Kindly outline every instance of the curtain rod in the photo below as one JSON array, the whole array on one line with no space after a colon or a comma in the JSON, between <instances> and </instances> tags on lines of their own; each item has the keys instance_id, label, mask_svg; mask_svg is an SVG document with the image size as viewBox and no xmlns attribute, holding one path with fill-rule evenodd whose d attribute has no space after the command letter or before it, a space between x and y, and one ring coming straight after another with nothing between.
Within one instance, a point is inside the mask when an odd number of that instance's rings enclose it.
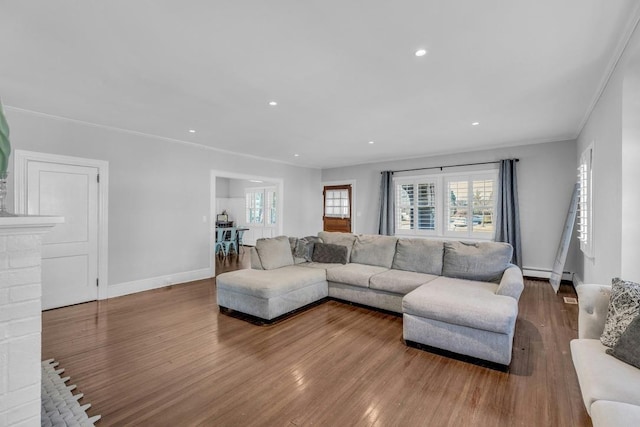
<instances>
[{"instance_id":1,"label":"curtain rod","mask_svg":"<svg viewBox=\"0 0 640 427\"><path fill-rule=\"evenodd\" d=\"M398 172L406 172L424 170L434 169L438 169L443 170L444 168L448 168L468 166L491 164L501 163L498 161L490 161L488 162L481 162L461 164L444 166L429 167L417 168L400 170L388 171L392 173L392 174ZM519 162L517 157L514 161ZM381 171L382 174L385 171Z\"/></svg>"}]
</instances>

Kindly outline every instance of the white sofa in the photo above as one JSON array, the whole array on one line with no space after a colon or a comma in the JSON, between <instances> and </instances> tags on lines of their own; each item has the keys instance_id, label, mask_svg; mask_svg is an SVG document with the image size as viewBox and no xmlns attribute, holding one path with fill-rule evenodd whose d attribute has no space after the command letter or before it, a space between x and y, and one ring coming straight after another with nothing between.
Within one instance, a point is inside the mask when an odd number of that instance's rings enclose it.
<instances>
[{"instance_id":1,"label":"white sofa","mask_svg":"<svg viewBox=\"0 0 640 427\"><path fill-rule=\"evenodd\" d=\"M607 285L584 284L577 287L579 303L579 338L571 341L571 352L574 365L578 378L586 410L590 414L594 426L619 427L640 427L640 370L605 353L607 348L600 341L607 315L611 286Z\"/></svg>"}]
</instances>

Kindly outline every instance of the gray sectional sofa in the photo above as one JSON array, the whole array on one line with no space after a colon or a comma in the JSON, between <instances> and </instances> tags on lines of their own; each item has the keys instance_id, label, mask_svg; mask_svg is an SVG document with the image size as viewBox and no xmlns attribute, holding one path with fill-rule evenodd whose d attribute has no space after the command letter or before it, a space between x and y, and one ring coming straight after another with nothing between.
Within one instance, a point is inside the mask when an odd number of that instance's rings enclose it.
<instances>
[{"instance_id":1,"label":"gray sectional sofa","mask_svg":"<svg viewBox=\"0 0 640 427\"><path fill-rule=\"evenodd\" d=\"M296 257L296 240L283 236L258 241L252 251L252 269L224 273L216 277L218 304L223 311L232 310L267 320L271 320L327 297L403 314L403 338L409 343L416 343L508 366L511 360L513 337L518 310L518 300L523 289L523 277L519 268L509 263L513 249L508 244L491 242L472 243L386 236L320 232L318 236L321 242L346 247L348 263L344 264L313 262L312 256Z\"/></svg>"},{"instance_id":2,"label":"gray sectional sofa","mask_svg":"<svg viewBox=\"0 0 640 427\"><path fill-rule=\"evenodd\" d=\"M606 353L607 347L602 344L600 340L606 321L611 291L611 285L584 284L577 287L579 303L579 338L571 341L571 352L574 365L578 378L586 410L590 414L594 426L640 426L640 370Z\"/></svg>"}]
</instances>

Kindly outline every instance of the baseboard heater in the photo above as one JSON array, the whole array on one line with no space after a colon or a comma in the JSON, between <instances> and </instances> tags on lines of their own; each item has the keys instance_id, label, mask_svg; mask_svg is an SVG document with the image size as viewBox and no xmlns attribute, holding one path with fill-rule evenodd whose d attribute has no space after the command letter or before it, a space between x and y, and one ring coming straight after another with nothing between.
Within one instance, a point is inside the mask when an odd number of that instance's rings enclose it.
<instances>
[{"instance_id":1,"label":"baseboard heater","mask_svg":"<svg viewBox=\"0 0 640 427\"><path fill-rule=\"evenodd\" d=\"M531 267L526 267L526 266L522 268L524 277L528 277L548 279L551 277L552 269L547 269ZM573 282L574 277L574 273L567 271L563 271L562 278L563 281L568 281Z\"/></svg>"}]
</instances>

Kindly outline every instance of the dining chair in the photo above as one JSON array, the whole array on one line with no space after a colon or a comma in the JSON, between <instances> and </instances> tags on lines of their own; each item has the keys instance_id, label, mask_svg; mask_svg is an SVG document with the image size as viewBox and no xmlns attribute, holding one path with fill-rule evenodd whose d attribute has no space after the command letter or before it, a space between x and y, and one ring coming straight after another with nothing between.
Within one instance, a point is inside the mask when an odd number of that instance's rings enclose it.
<instances>
[{"instance_id":1,"label":"dining chair","mask_svg":"<svg viewBox=\"0 0 640 427\"><path fill-rule=\"evenodd\" d=\"M225 230L226 229L221 227L216 229L216 240L214 248L214 252L217 256L220 250L222 250L223 256L226 256L224 244Z\"/></svg>"},{"instance_id":2,"label":"dining chair","mask_svg":"<svg viewBox=\"0 0 640 427\"><path fill-rule=\"evenodd\" d=\"M242 229L238 229L237 232L237 239L238 249L243 251L242 252L244 253L243 241L243 237L244 233L246 230Z\"/></svg>"},{"instance_id":3,"label":"dining chair","mask_svg":"<svg viewBox=\"0 0 640 427\"><path fill-rule=\"evenodd\" d=\"M237 242L236 244L237 231L236 227L225 228L227 232L223 241L224 251L226 257L230 252L232 245L236 253L238 253Z\"/></svg>"}]
</instances>

